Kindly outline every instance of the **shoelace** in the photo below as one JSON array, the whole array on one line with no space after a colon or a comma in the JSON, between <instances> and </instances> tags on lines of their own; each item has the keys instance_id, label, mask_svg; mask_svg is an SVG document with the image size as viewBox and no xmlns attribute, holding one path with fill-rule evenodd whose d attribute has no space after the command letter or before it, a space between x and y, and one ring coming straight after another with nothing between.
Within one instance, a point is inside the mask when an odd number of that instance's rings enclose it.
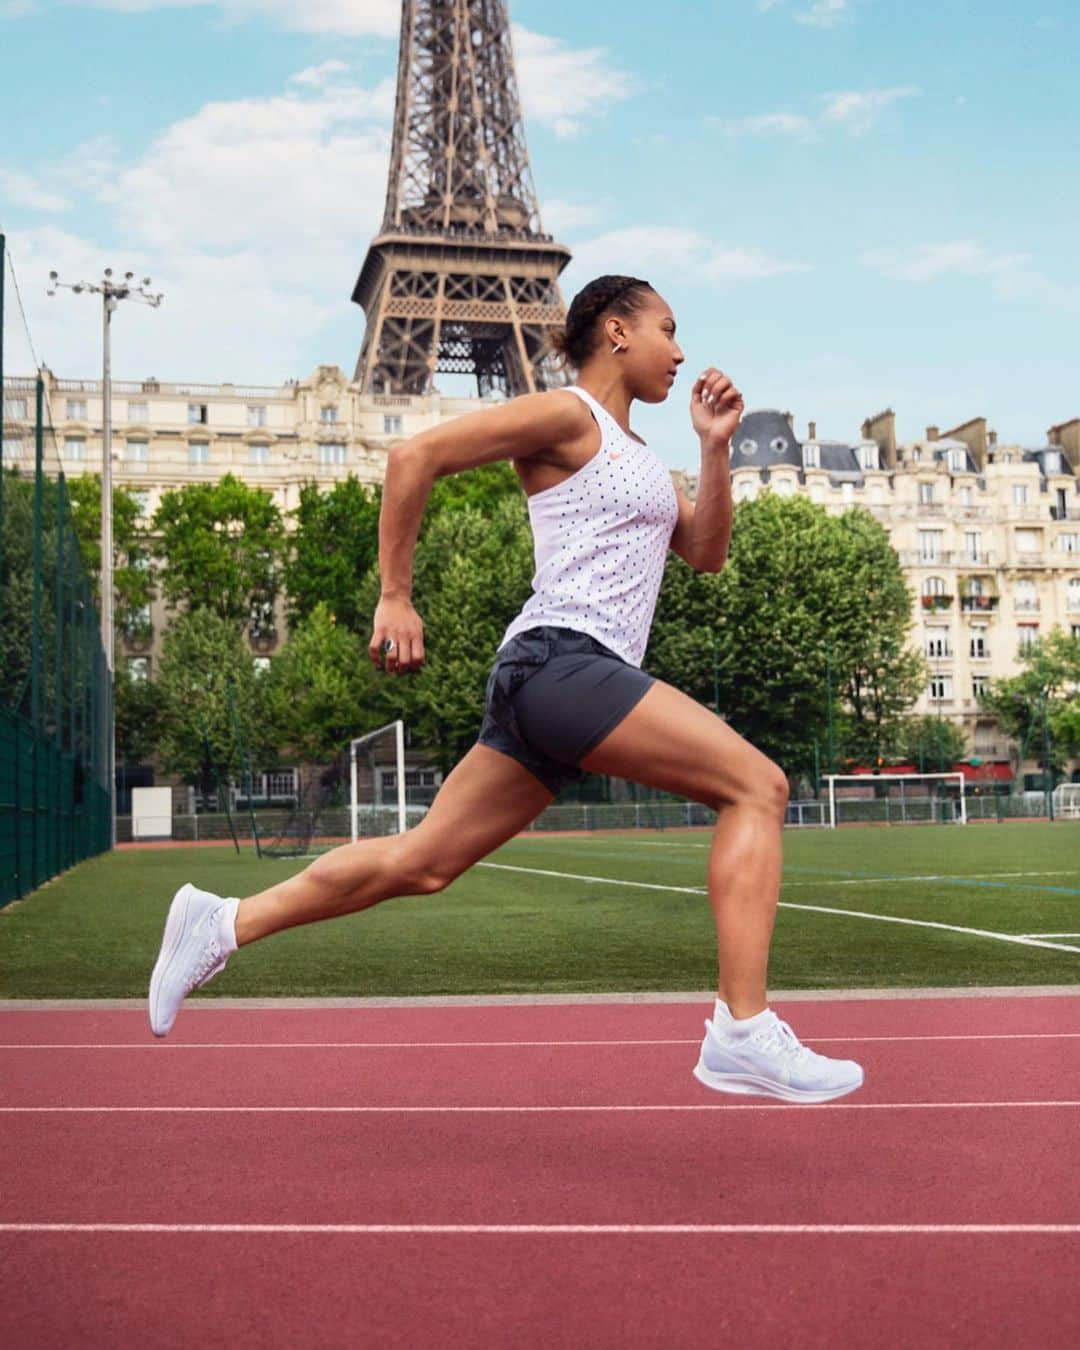
<instances>
[{"instance_id":1,"label":"shoelace","mask_svg":"<svg viewBox=\"0 0 1080 1350\"><path fill-rule=\"evenodd\" d=\"M192 974L189 990L217 974L221 964L221 948L216 939L210 939L201 959Z\"/></svg>"},{"instance_id":2,"label":"shoelace","mask_svg":"<svg viewBox=\"0 0 1080 1350\"><path fill-rule=\"evenodd\" d=\"M819 1057L799 1041L789 1024L775 1016L772 1021L752 1038L763 1048L775 1051L783 1058L801 1062L806 1062Z\"/></svg>"}]
</instances>

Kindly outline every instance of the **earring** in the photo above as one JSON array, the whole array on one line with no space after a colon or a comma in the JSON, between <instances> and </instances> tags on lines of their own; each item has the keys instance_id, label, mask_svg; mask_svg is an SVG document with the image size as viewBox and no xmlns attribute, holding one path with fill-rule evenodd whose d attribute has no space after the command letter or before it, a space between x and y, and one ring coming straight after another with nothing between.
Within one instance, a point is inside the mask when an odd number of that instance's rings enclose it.
<instances>
[{"instance_id":1,"label":"earring","mask_svg":"<svg viewBox=\"0 0 1080 1350\"><path fill-rule=\"evenodd\" d=\"M614 345L612 350L613 354L615 354L624 349L624 345L620 342Z\"/></svg>"}]
</instances>

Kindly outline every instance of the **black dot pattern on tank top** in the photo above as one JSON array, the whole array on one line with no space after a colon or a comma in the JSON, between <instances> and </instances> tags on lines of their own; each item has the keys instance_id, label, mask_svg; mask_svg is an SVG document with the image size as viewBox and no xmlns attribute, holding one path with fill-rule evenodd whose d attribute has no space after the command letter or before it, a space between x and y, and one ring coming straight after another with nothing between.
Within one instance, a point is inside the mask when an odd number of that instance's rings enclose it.
<instances>
[{"instance_id":1,"label":"black dot pattern on tank top","mask_svg":"<svg viewBox=\"0 0 1080 1350\"><path fill-rule=\"evenodd\" d=\"M601 447L594 457L563 482L531 497L528 504L537 555L532 594L502 640L541 624L584 631L636 666L643 660L671 536L678 518L678 502L668 469L644 444L627 435L606 410L576 387L574 391L591 409L601 431Z\"/></svg>"}]
</instances>

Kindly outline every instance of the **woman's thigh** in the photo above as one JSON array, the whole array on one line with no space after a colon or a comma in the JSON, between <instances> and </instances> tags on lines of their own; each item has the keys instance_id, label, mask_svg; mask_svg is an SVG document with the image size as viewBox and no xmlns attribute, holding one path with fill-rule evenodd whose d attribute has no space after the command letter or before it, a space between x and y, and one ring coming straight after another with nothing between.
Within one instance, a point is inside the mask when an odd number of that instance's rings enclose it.
<instances>
[{"instance_id":1,"label":"woman's thigh","mask_svg":"<svg viewBox=\"0 0 1080 1350\"><path fill-rule=\"evenodd\" d=\"M580 763L586 771L621 777L678 794L714 807L753 798L781 808L787 797L786 777L774 762L731 729L721 718L671 686L657 680L631 711Z\"/></svg>"},{"instance_id":2,"label":"woman's thigh","mask_svg":"<svg viewBox=\"0 0 1080 1350\"><path fill-rule=\"evenodd\" d=\"M514 759L484 745L474 745L449 774L421 822L400 838L413 863L451 880L527 826L552 800L552 794L537 778Z\"/></svg>"}]
</instances>

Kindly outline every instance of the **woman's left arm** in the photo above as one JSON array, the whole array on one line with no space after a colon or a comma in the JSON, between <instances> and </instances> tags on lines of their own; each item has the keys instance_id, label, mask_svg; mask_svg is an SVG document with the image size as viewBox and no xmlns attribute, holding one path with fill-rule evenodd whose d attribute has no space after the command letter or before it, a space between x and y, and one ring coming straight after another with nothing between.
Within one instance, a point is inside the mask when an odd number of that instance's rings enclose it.
<instances>
[{"instance_id":1,"label":"woman's left arm","mask_svg":"<svg viewBox=\"0 0 1080 1350\"><path fill-rule=\"evenodd\" d=\"M696 504L679 492L679 517L671 541L671 548L697 571L720 572L727 558L732 528L732 501L730 475L730 444L744 408L742 395L722 372L710 368L694 384L691 399L691 419L701 441L701 467Z\"/></svg>"}]
</instances>

